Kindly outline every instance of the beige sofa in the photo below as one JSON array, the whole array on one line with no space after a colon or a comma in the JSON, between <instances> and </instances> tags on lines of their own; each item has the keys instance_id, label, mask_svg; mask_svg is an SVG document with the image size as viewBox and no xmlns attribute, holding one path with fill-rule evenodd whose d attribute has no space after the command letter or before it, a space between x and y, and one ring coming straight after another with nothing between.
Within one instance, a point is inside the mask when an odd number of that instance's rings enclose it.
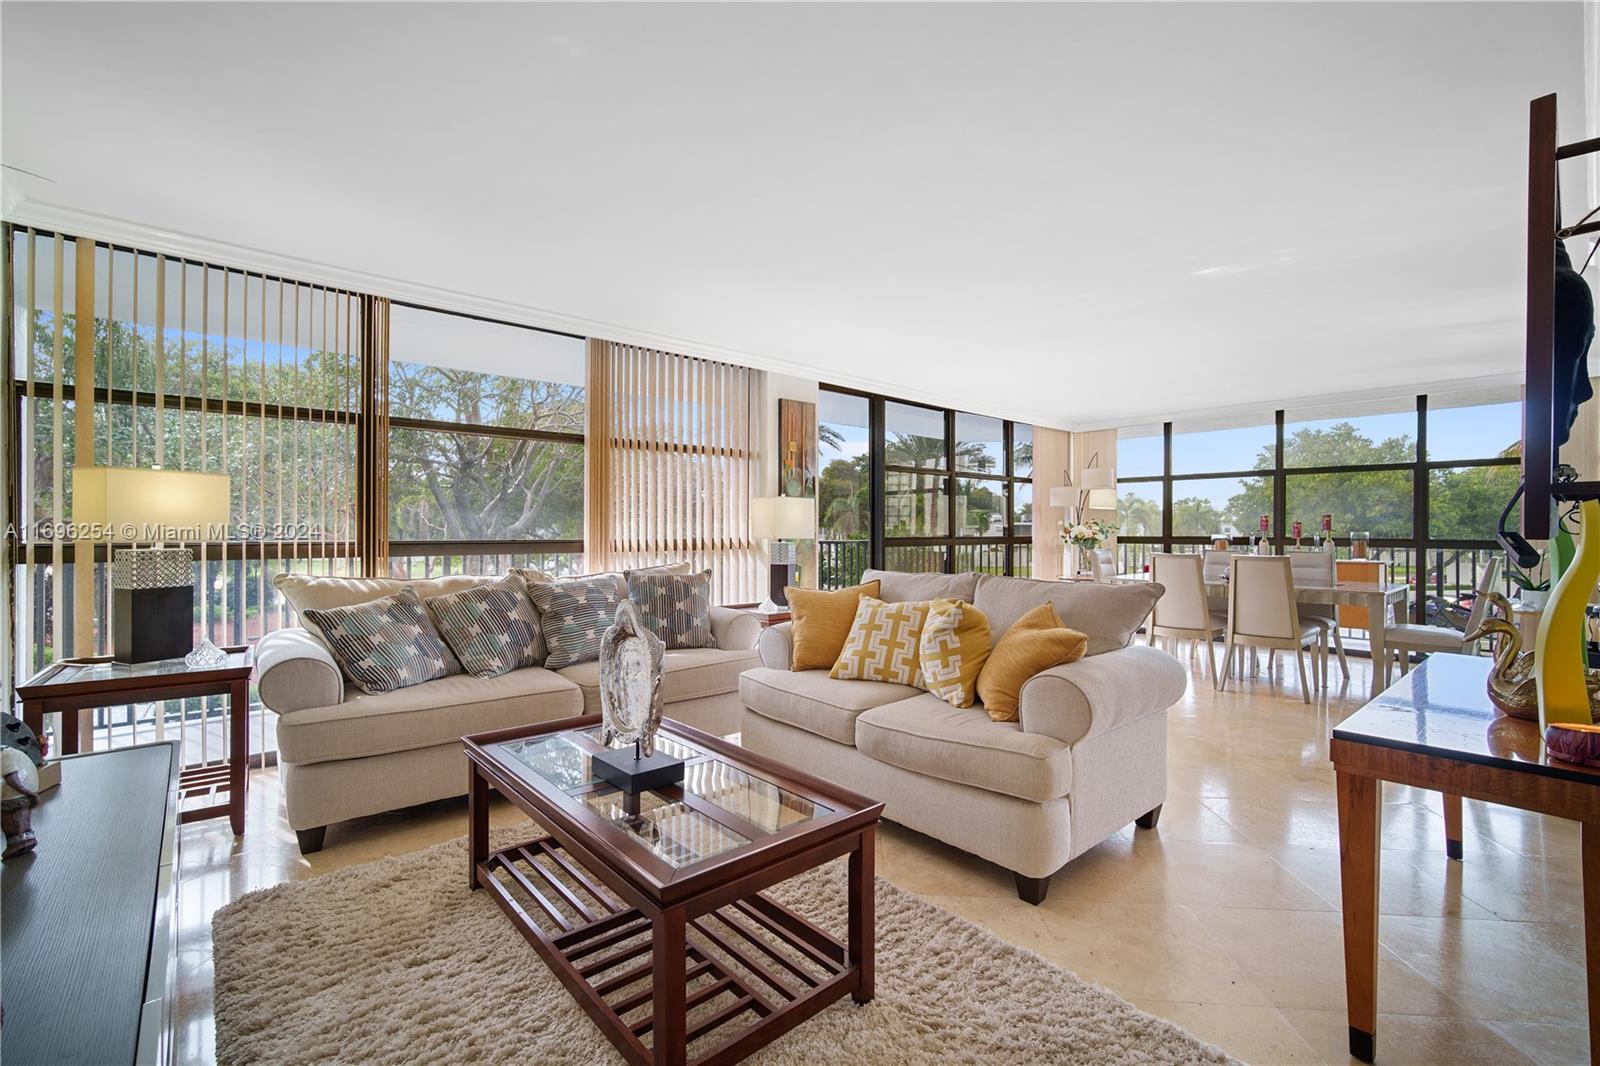
<instances>
[{"instance_id":1,"label":"beige sofa","mask_svg":"<svg viewBox=\"0 0 1600 1066\"><path fill-rule=\"evenodd\" d=\"M1021 898L1042 903L1051 873L1133 821L1152 829L1166 795L1166 711L1186 690L1188 672L1166 652L1128 642L1164 589L1152 583L1132 585L1040 581L983 575L903 574L868 570L862 581L880 580L882 599L893 602L948 596L972 603L988 617L996 641L1024 612L1049 599L1064 623L1090 636L1087 656L1077 662L1048 669L1025 682L1020 695L1020 722L994 723L982 708L958 709L915 687L830 678L825 670L790 671L790 625L775 626L760 634L761 665L740 677L743 745L885 802L885 817L1013 870Z\"/></svg>"},{"instance_id":2,"label":"beige sofa","mask_svg":"<svg viewBox=\"0 0 1600 1066\"><path fill-rule=\"evenodd\" d=\"M305 854L319 849L330 823L463 794L466 789L466 764L460 740L464 735L599 711L598 663L576 664L554 672L540 667L519 669L489 680L459 673L393 692L370 694L345 681L330 651L314 630L293 627L265 635L256 646L256 681L261 702L277 714L278 757L288 819ZM737 732L741 707L737 691L739 673L759 663L754 646L761 624L748 612L713 606L710 621L719 648L667 651L664 665L665 715L713 733ZM275 582L297 610L368 601L410 584L424 600L493 579L463 576L410 582L280 575Z\"/></svg>"}]
</instances>

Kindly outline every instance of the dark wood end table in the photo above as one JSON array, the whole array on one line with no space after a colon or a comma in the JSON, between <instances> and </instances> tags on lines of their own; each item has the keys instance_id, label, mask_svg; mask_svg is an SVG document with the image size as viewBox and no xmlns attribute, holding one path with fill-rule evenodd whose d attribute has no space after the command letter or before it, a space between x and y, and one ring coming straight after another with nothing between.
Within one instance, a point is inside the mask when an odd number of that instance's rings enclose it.
<instances>
[{"instance_id":1,"label":"dark wood end table","mask_svg":"<svg viewBox=\"0 0 1600 1066\"><path fill-rule=\"evenodd\" d=\"M592 774L590 758L601 750L598 714L464 737L469 764L469 885L486 890L631 1066L693 1063L723 1065L739 1061L847 994L863 1004L874 996L874 840L883 805L677 722L663 722L656 749L687 761L684 784L642 793L639 820L625 815L621 793ZM843 942L762 891L833 859L849 855L847 938ZM508 848L490 849L487 794L497 789L550 834Z\"/></svg>"},{"instance_id":2,"label":"dark wood end table","mask_svg":"<svg viewBox=\"0 0 1600 1066\"><path fill-rule=\"evenodd\" d=\"M1331 758L1336 768L1344 943L1350 1054L1371 1063L1376 1054L1379 870L1382 783L1388 781L1443 793L1447 848L1451 859L1461 859L1461 796L1579 821L1591 1058L1600 1063L1600 771L1553 759L1546 753L1537 723L1501 716L1487 699L1485 684L1493 662L1483 657L1441 653L1433 655L1331 731Z\"/></svg>"},{"instance_id":3,"label":"dark wood end table","mask_svg":"<svg viewBox=\"0 0 1600 1066\"><path fill-rule=\"evenodd\" d=\"M102 657L60 660L17 687L25 722L42 736L46 714L60 712L63 720L56 754L75 755L79 748L77 721L80 711L138 703L219 695L230 696L228 759L185 768L179 778L179 796L183 803L202 797L213 802L181 809L180 822L185 823L228 814L234 835L244 834L248 762L249 679L253 669L253 648L246 646L226 648L228 663L221 668L198 670L189 668L182 659L129 664Z\"/></svg>"}]
</instances>

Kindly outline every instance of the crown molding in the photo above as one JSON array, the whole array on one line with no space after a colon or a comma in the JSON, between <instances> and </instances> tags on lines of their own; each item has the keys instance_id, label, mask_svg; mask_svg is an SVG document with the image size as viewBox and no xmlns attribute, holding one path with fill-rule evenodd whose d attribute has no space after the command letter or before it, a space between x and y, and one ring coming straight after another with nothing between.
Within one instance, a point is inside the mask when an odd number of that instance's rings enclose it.
<instances>
[{"instance_id":1,"label":"crown molding","mask_svg":"<svg viewBox=\"0 0 1600 1066\"><path fill-rule=\"evenodd\" d=\"M584 318L524 304L483 297L392 276L383 275L87 211L72 206L25 197L15 204L0 205L8 222L307 282L362 292L442 310L455 311L518 324L711 359L813 381L819 380L817 369L799 361L737 350L618 324ZM961 407L962 398L861 374L839 374L830 371L826 376L831 383L942 407ZM982 414L1065 430L1074 428L1068 419L1019 406L1001 410L985 410Z\"/></svg>"}]
</instances>

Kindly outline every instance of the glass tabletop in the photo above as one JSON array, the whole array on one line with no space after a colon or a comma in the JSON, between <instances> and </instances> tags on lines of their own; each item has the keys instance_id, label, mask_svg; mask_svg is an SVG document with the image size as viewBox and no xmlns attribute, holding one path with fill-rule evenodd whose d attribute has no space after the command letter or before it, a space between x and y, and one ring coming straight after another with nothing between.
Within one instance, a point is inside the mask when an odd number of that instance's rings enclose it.
<instances>
[{"instance_id":1,"label":"glass tabletop","mask_svg":"<svg viewBox=\"0 0 1600 1066\"><path fill-rule=\"evenodd\" d=\"M46 685L76 684L90 682L182 675L197 672L181 658L135 663L109 661L79 662L66 662L41 682ZM228 652L227 668L235 668L244 665L244 652Z\"/></svg>"},{"instance_id":2,"label":"glass tabletop","mask_svg":"<svg viewBox=\"0 0 1600 1066\"><path fill-rule=\"evenodd\" d=\"M624 811L624 794L595 775L590 760L602 746L598 727L510 741L490 746L506 756L505 765L535 786L556 789L578 800L659 858L676 867L710 858L793 826L834 813L831 809L738 767L682 739L663 733L658 735L655 750L686 762L683 785L653 790L641 794L637 819Z\"/></svg>"}]
</instances>

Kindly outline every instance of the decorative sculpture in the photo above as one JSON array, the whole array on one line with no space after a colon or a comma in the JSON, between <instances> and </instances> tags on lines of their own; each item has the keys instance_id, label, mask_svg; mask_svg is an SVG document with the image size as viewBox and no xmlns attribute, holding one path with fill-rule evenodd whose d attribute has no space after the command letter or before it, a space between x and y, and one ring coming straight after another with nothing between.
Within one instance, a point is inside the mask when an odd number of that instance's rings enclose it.
<instances>
[{"instance_id":1,"label":"decorative sculpture","mask_svg":"<svg viewBox=\"0 0 1600 1066\"><path fill-rule=\"evenodd\" d=\"M624 601L617 610L614 623L603 635L600 652L600 694L602 714L602 741L608 746L614 743L635 743L635 759L647 759L655 754L655 738L663 715L662 668L665 643L644 626L632 602Z\"/></svg>"},{"instance_id":2,"label":"decorative sculpture","mask_svg":"<svg viewBox=\"0 0 1600 1066\"><path fill-rule=\"evenodd\" d=\"M38 769L44 759L39 739L30 727L10 713L0 713L0 780L4 781L0 793L0 825L5 835L5 847L0 856L7 859L35 850L38 840L31 826L32 810L39 805L40 783Z\"/></svg>"},{"instance_id":3,"label":"decorative sculpture","mask_svg":"<svg viewBox=\"0 0 1600 1066\"><path fill-rule=\"evenodd\" d=\"M1494 653L1494 665L1487 682L1487 693L1492 703L1507 715L1521 719L1535 720L1539 717L1537 686L1533 673L1533 653L1521 651L1521 632L1511 620L1512 610L1508 601L1500 593L1489 593L1490 611L1479 625L1464 636L1468 644L1489 637L1498 637Z\"/></svg>"}]
</instances>

